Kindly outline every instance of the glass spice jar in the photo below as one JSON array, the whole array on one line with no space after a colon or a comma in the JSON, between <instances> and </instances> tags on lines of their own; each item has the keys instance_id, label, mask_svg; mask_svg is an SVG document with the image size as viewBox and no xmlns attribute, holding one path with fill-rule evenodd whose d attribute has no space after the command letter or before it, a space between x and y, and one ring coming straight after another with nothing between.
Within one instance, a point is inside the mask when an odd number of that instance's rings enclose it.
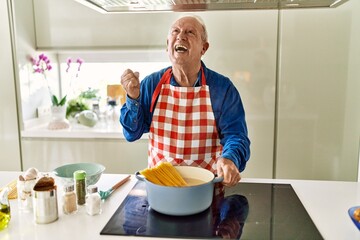
<instances>
[{"instance_id":1,"label":"glass spice jar","mask_svg":"<svg viewBox=\"0 0 360 240\"><path fill-rule=\"evenodd\" d=\"M75 192L74 191L74 186L72 183L71 185L65 186L64 189L64 193L62 197L63 210L64 214L73 214L77 212L77 197Z\"/></svg>"},{"instance_id":2,"label":"glass spice jar","mask_svg":"<svg viewBox=\"0 0 360 240\"><path fill-rule=\"evenodd\" d=\"M76 190L77 202L78 205L83 205L85 204L86 190L86 172L82 170L79 170L74 172L75 190Z\"/></svg>"},{"instance_id":3,"label":"glass spice jar","mask_svg":"<svg viewBox=\"0 0 360 240\"><path fill-rule=\"evenodd\" d=\"M87 189L86 202L86 210L89 215L96 215L100 214L102 210L101 207L101 198L99 192L98 194L98 190L97 186L93 185L89 185Z\"/></svg>"}]
</instances>

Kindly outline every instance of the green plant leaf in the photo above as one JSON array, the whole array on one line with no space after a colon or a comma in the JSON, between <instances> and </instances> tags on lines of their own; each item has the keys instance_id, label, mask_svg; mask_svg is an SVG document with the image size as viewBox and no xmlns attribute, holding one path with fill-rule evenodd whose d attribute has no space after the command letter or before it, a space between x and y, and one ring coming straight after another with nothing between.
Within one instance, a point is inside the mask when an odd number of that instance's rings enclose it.
<instances>
[{"instance_id":1,"label":"green plant leaf","mask_svg":"<svg viewBox=\"0 0 360 240\"><path fill-rule=\"evenodd\" d=\"M87 99L97 98L97 95L99 91L98 89L93 89L89 88L88 90L81 92L80 96L79 97Z\"/></svg>"},{"instance_id":2,"label":"green plant leaf","mask_svg":"<svg viewBox=\"0 0 360 240\"><path fill-rule=\"evenodd\" d=\"M59 106L63 106L66 102L67 95L65 95L61 100L59 104Z\"/></svg>"},{"instance_id":3,"label":"green plant leaf","mask_svg":"<svg viewBox=\"0 0 360 240\"><path fill-rule=\"evenodd\" d=\"M51 101L52 99L52 103L54 106L58 106L59 105L57 97L54 95L52 95Z\"/></svg>"},{"instance_id":4,"label":"green plant leaf","mask_svg":"<svg viewBox=\"0 0 360 240\"><path fill-rule=\"evenodd\" d=\"M70 99L68 102L66 113L66 117L68 118L71 117L75 117L76 114L81 112L84 110L88 110L90 109L88 105L86 104L85 103L82 98L79 97L75 99Z\"/></svg>"},{"instance_id":5,"label":"green plant leaf","mask_svg":"<svg viewBox=\"0 0 360 240\"><path fill-rule=\"evenodd\" d=\"M60 103L58 99L55 95L52 95L51 99L53 106L64 106L66 102L67 95L63 97L60 101Z\"/></svg>"}]
</instances>

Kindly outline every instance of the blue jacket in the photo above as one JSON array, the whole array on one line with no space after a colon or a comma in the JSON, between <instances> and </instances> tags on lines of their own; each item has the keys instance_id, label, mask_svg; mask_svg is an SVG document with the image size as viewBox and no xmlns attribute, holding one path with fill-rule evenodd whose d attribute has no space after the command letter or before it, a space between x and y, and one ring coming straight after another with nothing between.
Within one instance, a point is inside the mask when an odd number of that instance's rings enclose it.
<instances>
[{"instance_id":1,"label":"blue jacket","mask_svg":"<svg viewBox=\"0 0 360 240\"><path fill-rule=\"evenodd\" d=\"M250 142L248 135L244 109L239 92L230 80L230 79L207 68L202 61L206 82L209 87L211 101L215 119L220 139L223 149L222 157L227 158L233 161L240 171L243 171L250 156ZM139 139L143 134L149 132L152 119L152 113L150 113L150 107L153 93L164 72L169 68L166 68L151 74L143 79L140 84L140 97L135 100L127 97L126 102L121 109L120 123L122 124L125 138L129 141L134 141ZM195 86L199 86L201 82L201 70L199 73ZM170 85L179 86L172 75Z\"/></svg>"}]
</instances>

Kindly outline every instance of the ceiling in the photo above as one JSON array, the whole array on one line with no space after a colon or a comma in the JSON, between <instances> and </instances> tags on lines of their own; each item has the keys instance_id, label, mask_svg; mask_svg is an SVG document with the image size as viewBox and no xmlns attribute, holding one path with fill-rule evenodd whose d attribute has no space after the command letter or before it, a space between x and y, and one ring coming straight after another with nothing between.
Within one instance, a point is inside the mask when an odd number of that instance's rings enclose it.
<instances>
[{"instance_id":1,"label":"ceiling","mask_svg":"<svg viewBox=\"0 0 360 240\"><path fill-rule=\"evenodd\" d=\"M344 3L349 0L74 0L86 6L103 13L139 12L146 12L169 11L177 12L196 11L227 10L250 10L273 9L320 8L334 8Z\"/></svg>"}]
</instances>

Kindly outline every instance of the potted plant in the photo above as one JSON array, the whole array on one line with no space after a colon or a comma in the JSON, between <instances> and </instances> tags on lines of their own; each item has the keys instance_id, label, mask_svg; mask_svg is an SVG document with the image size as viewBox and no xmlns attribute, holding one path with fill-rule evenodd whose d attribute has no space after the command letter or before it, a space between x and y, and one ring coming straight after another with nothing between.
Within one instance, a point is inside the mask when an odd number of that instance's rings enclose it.
<instances>
[{"instance_id":1,"label":"potted plant","mask_svg":"<svg viewBox=\"0 0 360 240\"><path fill-rule=\"evenodd\" d=\"M51 109L52 113L52 119L48 126L49 129L62 129L69 128L70 124L66 118L66 113L67 93L61 98L57 97L52 91L47 78L46 73L52 69L51 60L43 53L36 58L31 58L31 60L33 65L34 73L41 74L46 82L47 84L51 99L52 105ZM71 58L67 58L67 67L66 72L72 75L69 86L69 89L71 89L72 80L78 77L83 60L79 58L76 61L76 68L74 71L70 71L73 64Z\"/></svg>"}]
</instances>

